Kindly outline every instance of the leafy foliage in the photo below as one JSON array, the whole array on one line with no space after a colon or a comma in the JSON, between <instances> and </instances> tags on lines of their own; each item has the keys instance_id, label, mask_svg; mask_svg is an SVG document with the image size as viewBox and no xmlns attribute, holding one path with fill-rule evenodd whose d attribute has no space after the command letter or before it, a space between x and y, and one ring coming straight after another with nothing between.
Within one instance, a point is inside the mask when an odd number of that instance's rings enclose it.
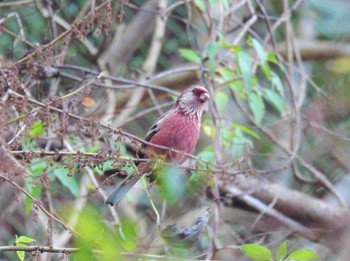
<instances>
[{"instance_id":1,"label":"leafy foliage","mask_svg":"<svg viewBox=\"0 0 350 261\"><path fill-rule=\"evenodd\" d=\"M17 237L17 234L16 237L16 243L15 241L16 246L22 247L27 246L27 244L34 242L35 240L31 238L24 236ZM25 252L23 251L16 251L18 258L22 261L24 261L25 257Z\"/></svg>"},{"instance_id":2,"label":"leafy foliage","mask_svg":"<svg viewBox=\"0 0 350 261\"><path fill-rule=\"evenodd\" d=\"M79 214L78 221L76 225L75 229L80 236L75 240L75 245L82 250L73 255L73 260L115 260L120 258L120 252L122 249L129 248L128 241L120 241L115 235L102 221L100 213L94 208L89 207L84 209L84 211ZM97 249L101 251L93 251Z\"/></svg>"},{"instance_id":3,"label":"leafy foliage","mask_svg":"<svg viewBox=\"0 0 350 261\"><path fill-rule=\"evenodd\" d=\"M293 261L291 260L300 261L311 261L316 260L321 257L312 250L304 249L292 251L291 253L287 254L287 245L288 241L285 241L281 244L280 244L275 254L277 261ZM258 244L247 244L240 247L246 255L253 260L260 261L270 261L274 260L271 251L267 248Z\"/></svg>"}]
</instances>

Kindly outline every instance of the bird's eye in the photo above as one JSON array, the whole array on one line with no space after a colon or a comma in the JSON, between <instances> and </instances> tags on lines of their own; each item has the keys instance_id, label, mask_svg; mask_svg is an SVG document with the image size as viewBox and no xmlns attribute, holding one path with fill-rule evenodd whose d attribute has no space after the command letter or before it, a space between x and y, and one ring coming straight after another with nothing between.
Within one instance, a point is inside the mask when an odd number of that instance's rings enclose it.
<instances>
[{"instance_id":1,"label":"bird's eye","mask_svg":"<svg viewBox=\"0 0 350 261\"><path fill-rule=\"evenodd\" d=\"M198 92L197 91L197 88L193 88L192 91L194 93Z\"/></svg>"}]
</instances>

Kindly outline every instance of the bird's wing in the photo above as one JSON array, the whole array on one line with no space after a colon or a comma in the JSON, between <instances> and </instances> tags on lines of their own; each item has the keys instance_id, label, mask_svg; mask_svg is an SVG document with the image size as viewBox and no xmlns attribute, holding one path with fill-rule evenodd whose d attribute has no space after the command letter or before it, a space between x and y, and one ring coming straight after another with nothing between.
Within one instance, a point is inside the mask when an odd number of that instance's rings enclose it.
<instances>
[{"instance_id":1,"label":"bird's wing","mask_svg":"<svg viewBox=\"0 0 350 261\"><path fill-rule=\"evenodd\" d=\"M155 122L151 127L146 135L145 140L149 142L154 135L161 129L162 123L167 116L172 112L172 109L170 110L164 114L159 118L155 121Z\"/></svg>"},{"instance_id":2,"label":"bird's wing","mask_svg":"<svg viewBox=\"0 0 350 261\"><path fill-rule=\"evenodd\" d=\"M157 120L151 127L146 135L145 140L149 142L154 135L160 130L160 124Z\"/></svg>"}]
</instances>

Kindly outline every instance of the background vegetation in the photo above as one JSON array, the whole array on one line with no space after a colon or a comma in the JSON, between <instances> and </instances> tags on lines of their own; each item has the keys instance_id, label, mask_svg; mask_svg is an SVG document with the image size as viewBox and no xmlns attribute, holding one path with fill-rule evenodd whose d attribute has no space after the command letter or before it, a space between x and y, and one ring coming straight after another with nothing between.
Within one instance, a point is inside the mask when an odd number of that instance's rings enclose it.
<instances>
[{"instance_id":1,"label":"background vegetation","mask_svg":"<svg viewBox=\"0 0 350 261\"><path fill-rule=\"evenodd\" d=\"M5 260L180 260L348 260L350 183L349 143L350 105L349 72L350 6L347 0L294 0L188 0L106 1L6 0L0 3L0 233L0 259ZM159 178L155 184L148 184L146 180L136 186L116 208L103 205L107 194L127 174L135 169L134 161L148 129L156 118L172 106L178 94L188 86L199 83L209 90L211 99L202 121L202 131L199 144L187 167L154 162Z\"/></svg>"}]
</instances>

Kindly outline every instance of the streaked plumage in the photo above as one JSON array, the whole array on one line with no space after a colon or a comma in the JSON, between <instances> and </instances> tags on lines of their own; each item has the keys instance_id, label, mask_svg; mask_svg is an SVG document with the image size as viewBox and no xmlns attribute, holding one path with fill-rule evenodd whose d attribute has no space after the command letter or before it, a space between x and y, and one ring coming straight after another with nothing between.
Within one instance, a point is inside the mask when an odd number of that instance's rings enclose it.
<instances>
[{"instance_id":1,"label":"streaked plumage","mask_svg":"<svg viewBox=\"0 0 350 261\"><path fill-rule=\"evenodd\" d=\"M146 136L145 140L155 144L171 148L172 149L190 154L192 153L197 143L199 137L201 124L201 116L209 97L208 91L202 86L196 85L188 88L180 95L175 104L171 109L158 119L154 125L153 124ZM105 203L112 206L117 205L120 201L136 182L143 176L132 173L118 185L118 186L109 196L106 200ZM152 157L152 155L164 155L166 161L174 161L181 164L188 158L181 153L170 152L167 150L151 146L144 146L143 151L145 157ZM141 163L138 167L140 173L144 174L145 168L149 168L147 163Z\"/></svg>"}]
</instances>

